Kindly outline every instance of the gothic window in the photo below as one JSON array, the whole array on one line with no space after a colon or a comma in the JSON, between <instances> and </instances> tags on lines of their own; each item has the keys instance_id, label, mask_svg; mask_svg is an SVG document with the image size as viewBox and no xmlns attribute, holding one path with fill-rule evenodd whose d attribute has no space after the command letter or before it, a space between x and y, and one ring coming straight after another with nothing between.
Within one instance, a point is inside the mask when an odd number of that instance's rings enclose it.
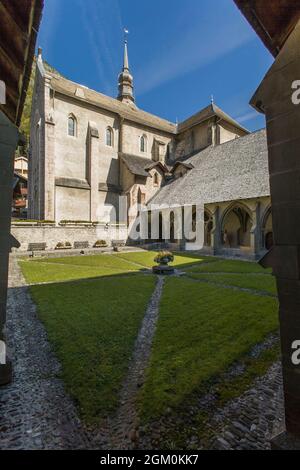
<instances>
[{"instance_id":1,"label":"gothic window","mask_svg":"<svg viewBox=\"0 0 300 470\"><path fill-rule=\"evenodd\" d=\"M113 147L113 131L109 126L106 130L106 145L110 147Z\"/></svg>"},{"instance_id":2,"label":"gothic window","mask_svg":"<svg viewBox=\"0 0 300 470\"><path fill-rule=\"evenodd\" d=\"M68 135L74 137L76 137L77 128L77 124L76 119L73 115L70 115L68 118Z\"/></svg>"},{"instance_id":3,"label":"gothic window","mask_svg":"<svg viewBox=\"0 0 300 470\"><path fill-rule=\"evenodd\" d=\"M140 142L140 151L144 153L145 152L147 151L147 138L144 134L142 137L141 135Z\"/></svg>"},{"instance_id":4,"label":"gothic window","mask_svg":"<svg viewBox=\"0 0 300 470\"><path fill-rule=\"evenodd\" d=\"M158 178L158 174L156 172L154 175L154 186L158 186L159 182Z\"/></svg>"}]
</instances>

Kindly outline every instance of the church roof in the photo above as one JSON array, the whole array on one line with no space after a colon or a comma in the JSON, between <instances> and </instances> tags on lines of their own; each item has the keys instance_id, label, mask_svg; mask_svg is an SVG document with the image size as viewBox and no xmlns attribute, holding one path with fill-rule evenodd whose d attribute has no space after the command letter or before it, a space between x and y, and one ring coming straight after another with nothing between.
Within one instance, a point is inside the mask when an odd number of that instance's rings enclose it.
<instances>
[{"instance_id":1,"label":"church roof","mask_svg":"<svg viewBox=\"0 0 300 470\"><path fill-rule=\"evenodd\" d=\"M177 125L164 119L140 109L133 103L124 103L116 99L95 91L71 81L53 72L46 72L51 78L51 85L54 90L60 93L89 104L109 111L117 114L123 118L141 125L156 129L174 135L184 131L212 117L216 117L230 124L244 133L250 132L242 126L213 103Z\"/></svg>"},{"instance_id":2,"label":"church roof","mask_svg":"<svg viewBox=\"0 0 300 470\"><path fill-rule=\"evenodd\" d=\"M268 154L266 133L265 129L214 147L211 146L184 161L195 166L184 176L172 181L161 188L148 204L184 205L219 202L260 197L270 195L268 165Z\"/></svg>"},{"instance_id":3,"label":"church roof","mask_svg":"<svg viewBox=\"0 0 300 470\"><path fill-rule=\"evenodd\" d=\"M154 115L139 109L132 102L132 105L123 103L116 99L82 86L53 73L48 73L51 77L51 85L56 91L76 99L80 101L85 102L117 114L124 118L134 122L172 134L176 133L177 128L176 124L170 122ZM80 96L78 93L77 89L80 89Z\"/></svg>"},{"instance_id":4,"label":"church roof","mask_svg":"<svg viewBox=\"0 0 300 470\"><path fill-rule=\"evenodd\" d=\"M201 110L178 125L178 132L182 132L191 127L201 123L212 117L217 117L222 120L223 120L247 134L250 132L242 126L235 120L223 111L216 105L212 103L205 108Z\"/></svg>"},{"instance_id":5,"label":"church roof","mask_svg":"<svg viewBox=\"0 0 300 470\"><path fill-rule=\"evenodd\" d=\"M151 159L138 156L130 154L122 154L122 160L125 164L130 172L135 175L140 176L148 177L149 175L148 171L157 166L161 167L163 171L167 171L167 167L160 162L155 162Z\"/></svg>"}]
</instances>

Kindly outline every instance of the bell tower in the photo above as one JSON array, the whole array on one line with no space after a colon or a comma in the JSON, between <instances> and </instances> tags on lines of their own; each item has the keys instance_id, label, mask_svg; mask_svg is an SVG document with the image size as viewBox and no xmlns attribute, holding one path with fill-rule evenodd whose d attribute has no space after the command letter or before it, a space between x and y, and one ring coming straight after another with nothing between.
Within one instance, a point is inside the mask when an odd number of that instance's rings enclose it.
<instances>
[{"instance_id":1,"label":"bell tower","mask_svg":"<svg viewBox=\"0 0 300 470\"><path fill-rule=\"evenodd\" d=\"M128 50L128 45L127 36L128 32L125 28L124 33L125 33L124 40L124 54L123 67L121 72L118 78L118 87L119 89L118 100L124 103L133 105L135 101L133 90L133 78L129 71Z\"/></svg>"}]
</instances>

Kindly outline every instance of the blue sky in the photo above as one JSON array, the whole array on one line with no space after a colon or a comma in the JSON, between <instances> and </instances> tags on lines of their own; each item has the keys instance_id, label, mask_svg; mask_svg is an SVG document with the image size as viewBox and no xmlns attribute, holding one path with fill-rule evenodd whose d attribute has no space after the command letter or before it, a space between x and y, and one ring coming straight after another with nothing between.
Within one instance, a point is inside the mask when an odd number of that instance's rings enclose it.
<instances>
[{"instance_id":1,"label":"blue sky","mask_svg":"<svg viewBox=\"0 0 300 470\"><path fill-rule=\"evenodd\" d=\"M43 49L43 57L67 78L113 97L117 95L117 77L122 65L123 43L123 27L129 28L129 56L130 66L135 82L135 94L138 107L174 122L183 120L209 104L212 94L216 104L250 130L254 130L264 127L264 119L247 104L272 62L272 58L239 11L232 0L46 0L38 43Z\"/></svg>"}]
</instances>

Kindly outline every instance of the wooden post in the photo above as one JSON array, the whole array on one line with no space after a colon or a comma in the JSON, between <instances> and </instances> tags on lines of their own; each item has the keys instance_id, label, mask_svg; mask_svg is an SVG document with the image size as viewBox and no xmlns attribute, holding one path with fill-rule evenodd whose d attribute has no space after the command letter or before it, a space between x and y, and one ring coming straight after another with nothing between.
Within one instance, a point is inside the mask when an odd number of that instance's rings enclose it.
<instances>
[{"instance_id":1,"label":"wooden post","mask_svg":"<svg viewBox=\"0 0 300 470\"><path fill-rule=\"evenodd\" d=\"M4 333L3 332L6 321L6 307L7 297L8 275L8 266L10 246L10 231L11 215L13 192L13 181L14 159L15 151L19 136L18 130L0 110L0 186L1 190L0 205L0 330L1 352L6 349ZM1 358L0 369L0 385L3 385L11 381L11 364L6 354L3 361Z\"/></svg>"}]
</instances>

